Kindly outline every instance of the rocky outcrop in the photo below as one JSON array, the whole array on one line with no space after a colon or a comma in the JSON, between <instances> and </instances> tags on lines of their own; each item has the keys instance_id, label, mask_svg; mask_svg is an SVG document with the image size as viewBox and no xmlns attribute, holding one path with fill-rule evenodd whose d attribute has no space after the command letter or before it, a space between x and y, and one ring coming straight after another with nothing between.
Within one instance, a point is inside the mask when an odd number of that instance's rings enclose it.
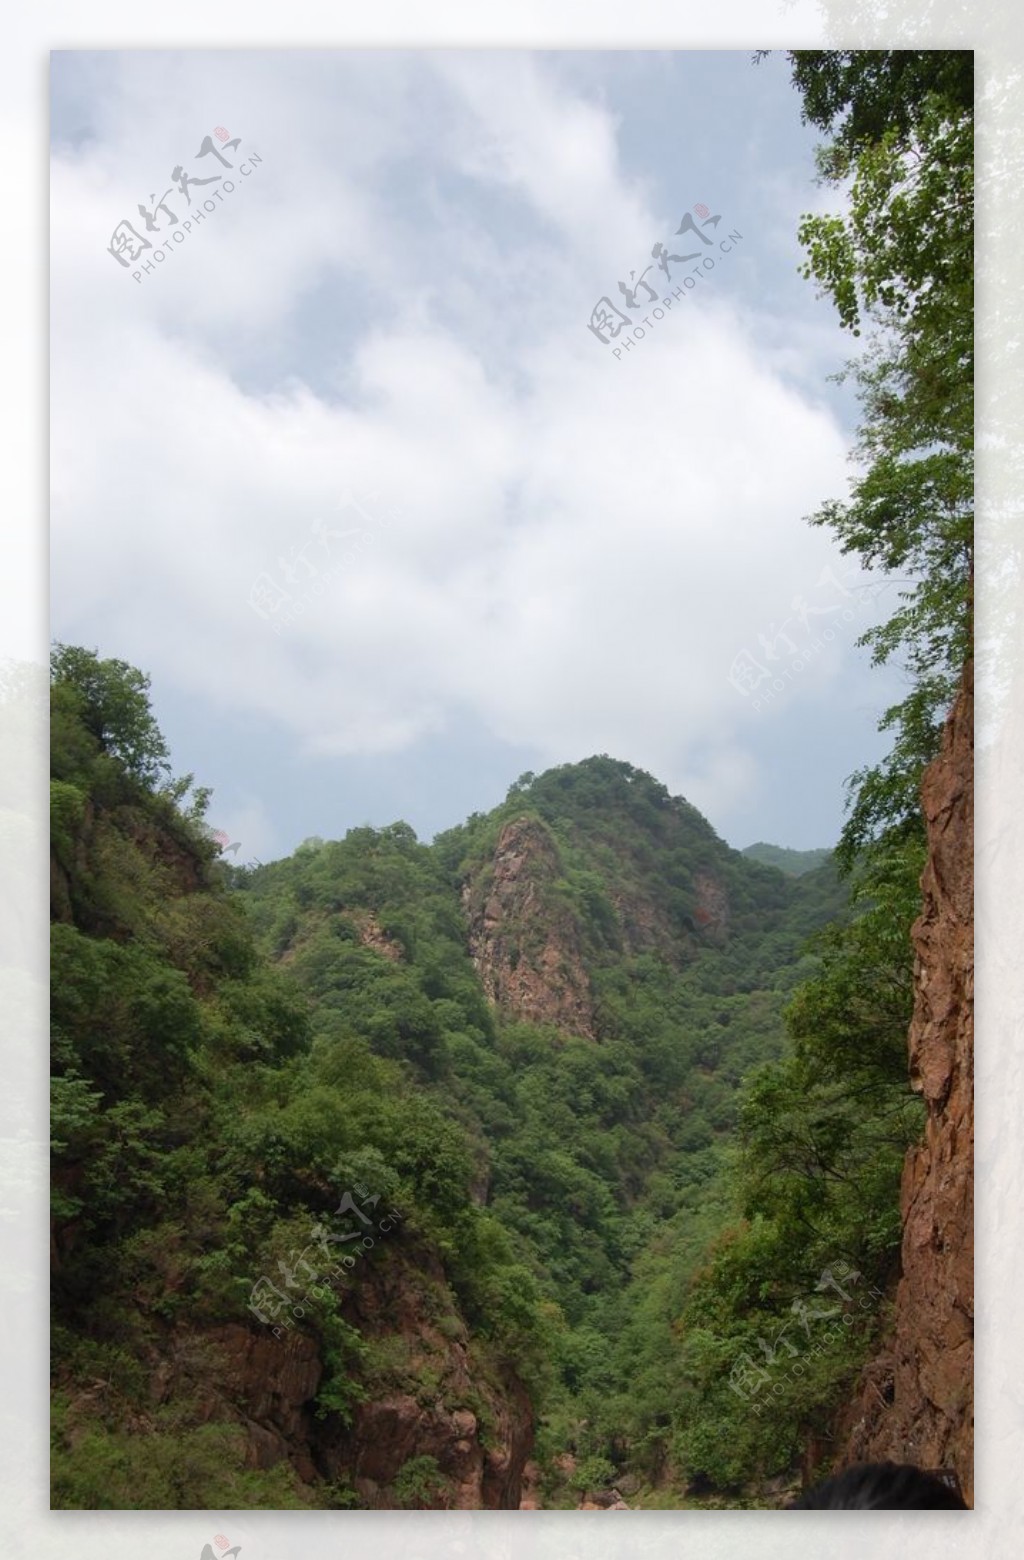
<instances>
[{"instance_id":1,"label":"rocky outcrop","mask_svg":"<svg viewBox=\"0 0 1024 1560\"><path fill-rule=\"evenodd\" d=\"M415 1492L417 1509L517 1509L520 1504L523 1465L531 1439L532 1412L525 1396L517 1403L494 1403L485 1447L482 1428L475 1412L467 1408L448 1409L441 1403L425 1405L411 1393L378 1398L357 1412L351 1440L355 1454L351 1480L364 1505L372 1509L393 1509L404 1501L402 1471L418 1459L432 1458L438 1477L435 1487L422 1486Z\"/></svg>"},{"instance_id":2,"label":"rocky outcrop","mask_svg":"<svg viewBox=\"0 0 1024 1560\"><path fill-rule=\"evenodd\" d=\"M609 885L608 896L619 928L622 948L631 953L643 953L653 950L670 962L678 962L678 936L667 926L664 911L657 903L653 895L633 891L627 892L617 886Z\"/></svg>"},{"instance_id":3,"label":"rocky outcrop","mask_svg":"<svg viewBox=\"0 0 1024 1560\"><path fill-rule=\"evenodd\" d=\"M404 958L403 950L399 944L385 933L374 911L352 912L351 917L357 926L359 941L361 945L379 953L390 961L396 963L402 962Z\"/></svg>"},{"instance_id":4,"label":"rocky outcrop","mask_svg":"<svg viewBox=\"0 0 1024 1560\"><path fill-rule=\"evenodd\" d=\"M442 1264L428 1248L404 1249L397 1243L366 1265L361 1283L347 1296L342 1313L370 1344L368 1400L355 1406L351 1426L323 1440L320 1463L327 1477L348 1477L365 1507L390 1510L403 1503L403 1468L428 1458L436 1469L436 1484L428 1476L417 1493L416 1506L456 1509L515 1509L519 1505L524 1467L533 1445L533 1413L524 1387L509 1373L486 1367L474 1353L464 1321L452 1307Z\"/></svg>"},{"instance_id":5,"label":"rocky outcrop","mask_svg":"<svg viewBox=\"0 0 1024 1560\"><path fill-rule=\"evenodd\" d=\"M488 998L511 1018L554 1026L576 1035L595 1038L593 997L583 961L581 932L571 906L559 897L555 886L561 874L557 849L549 832L538 820L526 817L509 822L501 831L487 873L463 886L463 902L468 915L470 952Z\"/></svg>"},{"instance_id":6,"label":"rocky outcrop","mask_svg":"<svg viewBox=\"0 0 1024 1560\"><path fill-rule=\"evenodd\" d=\"M324 1372L317 1338L297 1331L277 1339L269 1328L258 1329L237 1322L178 1336L153 1374L153 1391L156 1402L173 1402L186 1386L199 1418L228 1419L241 1425L246 1435L246 1461L250 1467L266 1468L288 1459L302 1480L310 1483L318 1476L314 1448L318 1426L313 1401Z\"/></svg>"},{"instance_id":7,"label":"rocky outcrop","mask_svg":"<svg viewBox=\"0 0 1024 1560\"><path fill-rule=\"evenodd\" d=\"M524 1467L519 1510L533 1510L542 1509L541 1486L541 1474L538 1464L531 1460L526 1463Z\"/></svg>"},{"instance_id":8,"label":"rocky outcrop","mask_svg":"<svg viewBox=\"0 0 1024 1560\"><path fill-rule=\"evenodd\" d=\"M104 873L109 856L115 853L125 862L125 851L136 851L140 869L148 875L157 875L165 899L196 894L208 886L208 867L201 853L190 843L179 819L172 830L168 823L127 802L98 805L70 784L52 786L64 806L54 809L50 856L51 921L75 925L91 935L108 935L121 940L130 932L109 903L109 896L88 891L96 876Z\"/></svg>"},{"instance_id":9,"label":"rocky outcrop","mask_svg":"<svg viewBox=\"0 0 1024 1560\"><path fill-rule=\"evenodd\" d=\"M840 1427L845 1443L840 1463L886 1459L955 1471L968 1504L973 1502L973 671L968 666L958 699L946 724L940 753L926 771L921 791L928 836L928 861L922 877L923 909L912 931L915 953L915 1004L909 1035L910 1078L928 1106L924 1141L908 1153L902 1181L903 1242L901 1276L896 1294L891 1334L884 1349L863 1373L853 1407Z\"/></svg>"},{"instance_id":10,"label":"rocky outcrop","mask_svg":"<svg viewBox=\"0 0 1024 1560\"><path fill-rule=\"evenodd\" d=\"M728 896L724 884L709 872L700 871L695 874L694 881L696 900L693 919L699 932L707 940L722 944L728 940L729 916Z\"/></svg>"},{"instance_id":11,"label":"rocky outcrop","mask_svg":"<svg viewBox=\"0 0 1024 1560\"><path fill-rule=\"evenodd\" d=\"M533 1444L533 1412L525 1388L511 1373L475 1354L463 1319L454 1308L441 1262L426 1248L403 1249L397 1236L391 1249L380 1247L342 1303L343 1319L358 1328L369 1350L358 1370L368 1396L353 1406L347 1426L338 1415L317 1416L314 1402L325 1372L314 1307L308 1313L308 1330L293 1329L276 1336L273 1328L230 1323L173 1334L152 1362L151 1389L154 1406L187 1400L198 1420L239 1424L246 1437L246 1462L263 1469L287 1460L304 1483L325 1479L352 1487L364 1508L518 1509L525 1466Z\"/></svg>"}]
</instances>

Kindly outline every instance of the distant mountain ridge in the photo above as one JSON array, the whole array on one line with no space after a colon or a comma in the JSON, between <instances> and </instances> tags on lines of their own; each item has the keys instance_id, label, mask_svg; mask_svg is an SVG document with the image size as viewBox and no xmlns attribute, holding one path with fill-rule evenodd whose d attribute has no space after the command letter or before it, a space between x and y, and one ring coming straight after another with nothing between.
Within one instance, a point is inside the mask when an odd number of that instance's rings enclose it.
<instances>
[{"instance_id":1,"label":"distant mountain ridge","mask_svg":"<svg viewBox=\"0 0 1024 1560\"><path fill-rule=\"evenodd\" d=\"M828 861L832 853L827 847L800 850L759 841L744 848L741 853L748 858L776 868L792 876L801 876L822 866Z\"/></svg>"}]
</instances>

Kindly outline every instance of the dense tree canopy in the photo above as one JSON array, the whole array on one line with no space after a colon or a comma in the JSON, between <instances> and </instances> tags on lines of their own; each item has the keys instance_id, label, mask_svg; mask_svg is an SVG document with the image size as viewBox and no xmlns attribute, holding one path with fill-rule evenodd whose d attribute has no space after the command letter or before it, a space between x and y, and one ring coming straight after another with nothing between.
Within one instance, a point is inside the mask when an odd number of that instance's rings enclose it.
<instances>
[{"instance_id":1,"label":"dense tree canopy","mask_svg":"<svg viewBox=\"0 0 1024 1560\"><path fill-rule=\"evenodd\" d=\"M889 620L863 635L877 663L896 659L911 684L907 696L882 717L895 739L889 762L853 776L850 813L840 846L839 863L849 871L860 849L892 827L905 830L918 816L918 788L923 765L935 753L939 729L971 652L973 564L973 114L972 55L963 51L794 52L790 57L806 118L831 134L818 156L822 179L832 185L851 184L847 214L804 217L799 234L809 254L805 270L835 302L842 324L856 334L870 326L867 350L849 366L863 406L851 498L826 502L812 519L836 533L843 551L900 581L900 604Z\"/></svg>"},{"instance_id":2,"label":"dense tree canopy","mask_svg":"<svg viewBox=\"0 0 1024 1560\"><path fill-rule=\"evenodd\" d=\"M853 156L893 132L906 143L910 142L924 102L931 98L954 118L974 112L974 69L972 50L802 50L790 52L794 84L802 95L804 120L830 135L838 149Z\"/></svg>"}]
</instances>

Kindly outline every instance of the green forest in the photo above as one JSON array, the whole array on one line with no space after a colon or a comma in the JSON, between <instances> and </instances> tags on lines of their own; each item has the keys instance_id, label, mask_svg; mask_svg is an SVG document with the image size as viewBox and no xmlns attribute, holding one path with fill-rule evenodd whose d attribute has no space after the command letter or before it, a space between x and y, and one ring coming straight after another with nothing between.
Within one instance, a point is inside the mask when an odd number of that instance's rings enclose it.
<instances>
[{"instance_id":1,"label":"green forest","mask_svg":"<svg viewBox=\"0 0 1024 1560\"><path fill-rule=\"evenodd\" d=\"M884 1327L900 1265L900 1171L924 1119L906 1072L914 922L926 852L918 789L971 649L972 534L971 249L973 90L970 54L794 51L794 109L821 132L820 178L851 190L848 216L804 219L806 271L861 342L849 369L862 411L852 490L811 515L857 563L898 580L896 611L863 637L875 661L899 665L908 692L884 717L889 757L850 777L844 832L828 849L730 848L691 804L618 756L598 755L515 780L501 805L423 843L405 822L305 842L284 861L229 865L209 829L203 776L174 777L145 668L58 643L51 658L53 1506L66 1509L338 1509L532 1506L569 1509L611 1491L633 1508L770 1506L830 1463L833 1421Z\"/></svg>"}]
</instances>

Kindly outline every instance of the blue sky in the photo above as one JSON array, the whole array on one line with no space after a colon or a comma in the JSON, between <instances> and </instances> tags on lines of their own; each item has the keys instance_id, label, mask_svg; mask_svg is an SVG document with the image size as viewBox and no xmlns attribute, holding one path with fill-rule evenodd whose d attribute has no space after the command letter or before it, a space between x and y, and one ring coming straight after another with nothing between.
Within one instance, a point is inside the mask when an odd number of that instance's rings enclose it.
<instances>
[{"instance_id":1,"label":"blue sky","mask_svg":"<svg viewBox=\"0 0 1024 1560\"><path fill-rule=\"evenodd\" d=\"M798 217L837 200L814 185L813 144L781 53L754 68L747 53L449 51L55 53L52 68L53 634L145 668L176 769L215 789L209 820L241 843L240 860L281 856L307 837L405 818L423 838L495 804L518 774L603 751L641 766L693 802L732 845L767 839L800 848L835 841L847 774L884 752L877 714L901 692L898 674L871 670L854 640L877 610L852 566L804 516L846 490L855 405L829 378L851 353L830 306L799 273ZM123 267L107 249L122 218L146 238L140 203L153 212L152 243L172 246L158 265L150 250ZM603 344L586 327L603 296L631 323ZM643 269L658 298L631 310L618 285ZM716 261L671 265L672 287L651 259L654 244ZM214 207L196 223L172 172L210 183L187 198Z\"/></svg>"}]
</instances>

